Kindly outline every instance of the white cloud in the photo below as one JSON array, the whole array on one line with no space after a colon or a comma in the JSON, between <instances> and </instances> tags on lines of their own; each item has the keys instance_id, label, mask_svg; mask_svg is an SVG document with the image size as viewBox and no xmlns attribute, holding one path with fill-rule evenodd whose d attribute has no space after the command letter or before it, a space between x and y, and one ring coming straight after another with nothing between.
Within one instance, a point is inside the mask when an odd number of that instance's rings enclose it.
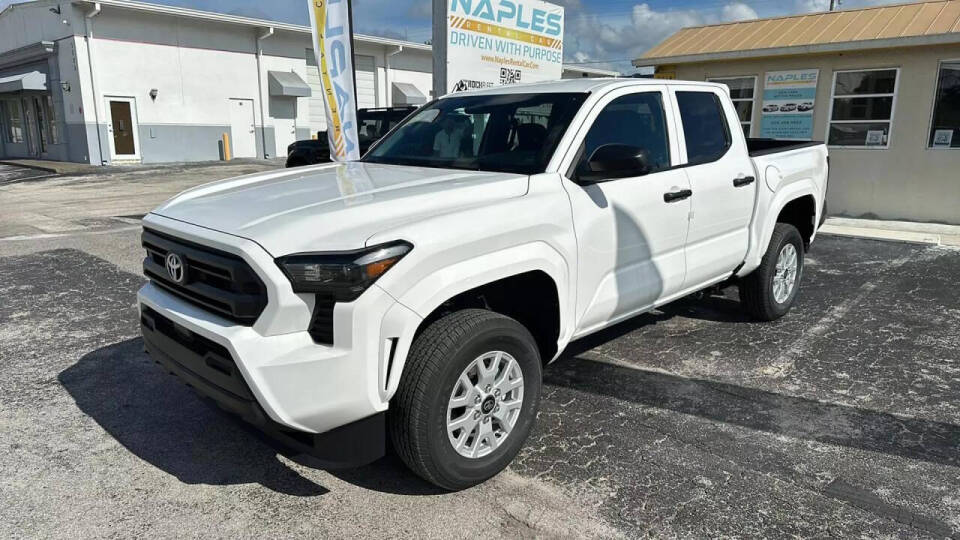
<instances>
[{"instance_id":1,"label":"white cloud","mask_svg":"<svg viewBox=\"0 0 960 540\"><path fill-rule=\"evenodd\" d=\"M571 62L586 62L604 60L615 60L610 64L597 64L597 67L610 66L629 70L629 59L637 58L646 50L654 46L681 28L719 22L744 20L757 18L757 12L745 2L734 1L713 12L693 9L681 10L672 9L657 10L644 3L634 5L630 13L629 23L624 24L615 18L592 15L572 15L568 11L565 45L565 55Z\"/></svg>"},{"instance_id":2,"label":"white cloud","mask_svg":"<svg viewBox=\"0 0 960 540\"><path fill-rule=\"evenodd\" d=\"M741 2L734 2L723 7L721 11L721 19L725 21L739 21L750 20L758 18L758 14L753 8L746 4Z\"/></svg>"},{"instance_id":3,"label":"white cloud","mask_svg":"<svg viewBox=\"0 0 960 540\"><path fill-rule=\"evenodd\" d=\"M830 0L796 0L797 13L806 13L828 11L830 6Z\"/></svg>"}]
</instances>

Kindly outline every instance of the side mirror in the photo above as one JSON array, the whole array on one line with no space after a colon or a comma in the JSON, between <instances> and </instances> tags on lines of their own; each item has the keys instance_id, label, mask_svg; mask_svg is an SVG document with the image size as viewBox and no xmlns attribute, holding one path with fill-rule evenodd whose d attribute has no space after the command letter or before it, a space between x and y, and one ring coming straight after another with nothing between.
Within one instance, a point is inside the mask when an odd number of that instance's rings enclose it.
<instances>
[{"instance_id":1,"label":"side mirror","mask_svg":"<svg viewBox=\"0 0 960 540\"><path fill-rule=\"evenodd\" d=\"M649 162L647 152L642 148L628 145L616 144L606 144L597 148L578 172L578 180L586 182L600 182L611 179L647 175L650 171Z\"/></svg>"}]
</instances>

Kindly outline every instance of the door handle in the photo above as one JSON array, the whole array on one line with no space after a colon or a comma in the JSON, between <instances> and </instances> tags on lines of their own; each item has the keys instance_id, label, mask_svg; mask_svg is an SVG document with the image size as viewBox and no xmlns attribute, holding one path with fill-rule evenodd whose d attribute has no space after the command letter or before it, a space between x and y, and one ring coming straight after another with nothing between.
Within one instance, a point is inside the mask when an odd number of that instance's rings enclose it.
<instances>
[{"instance_id":1,"label":"door handle","mask_svg":"<svg viewBox=\"0 0 960 540\"><path fill-rule=\"evenodd\" d=\"M742 187L751 184L755 181L755 176L747 176L740 178L734 178L733 183L734 187Z\"/></svg>"},{"instance_id":2,"label":"door handle","mask_svg":"<svg viewBox=\"0 0 960 540\"><path fill-rule=\"evenodd\" d=\"M665 202L669 203L677 201L686 199L692 196L692 190L688 189L684 189L678 191L665 193L663 197Z\"/></svg>"}]
</instances>

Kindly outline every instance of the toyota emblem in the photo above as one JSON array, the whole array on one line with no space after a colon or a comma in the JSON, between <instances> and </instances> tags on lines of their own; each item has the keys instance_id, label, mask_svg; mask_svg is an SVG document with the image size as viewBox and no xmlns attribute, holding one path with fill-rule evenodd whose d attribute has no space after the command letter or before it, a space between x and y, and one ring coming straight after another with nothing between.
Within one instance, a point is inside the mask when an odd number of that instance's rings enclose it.
<instances>
[{"instance_id":1,"label":"toyota emblem","mask_svg":"<svg viewBox=\"0 0 960 540\"><path fill-rule=\"evenodd\" d=\"M167 254L165 261L165 267L170 278L176 283L180 285L184 284L186 276L186 268L182 257L176 253L171 252Z\"/></svg>"}]
</instances>

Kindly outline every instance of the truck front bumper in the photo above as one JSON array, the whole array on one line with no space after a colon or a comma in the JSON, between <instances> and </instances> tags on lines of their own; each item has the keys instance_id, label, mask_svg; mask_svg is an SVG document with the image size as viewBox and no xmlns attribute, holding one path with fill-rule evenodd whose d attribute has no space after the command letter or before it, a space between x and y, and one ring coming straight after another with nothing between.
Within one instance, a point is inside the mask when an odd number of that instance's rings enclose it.
<instances>
[{"instance_id":1,"label":"truck front bumper","mask_svg":"<svg viewBox=\"0 0 960 540\"><path fill-rule=\"evenodd\" d=\"M339 306L335 318L348 336L346 348L316 344L307 331L267 336L263 336L253 328L230 322L182 300L149 282L139 292L141 327L146 349L153 359L203 395L295 449L314 456L324 467L355 466L371 462L383 455L385 447L384 417L388 402L379 383L381 322L401 320L411 336L420 319L381 290L373 286L353 305ZM355 317L370 317L371 321L354 321Z\"/></svg>"},{"instance_id":2,"label":"truck front bumper","mask_svg":"<svg viewBox=\"0 0 960 540\"><path fill-rule=\"evenodd\" d=\"M256 400L227 350L213 342L176 324L150 308L143 305L141 309L141 328L146 352L158 363L204 397L209 398L222 408L237 415L293 450L313 456L321 467L332 468L360 466L374 461L385 455L385 412L380 412L320 434L304 432L283 425L270 418Z\"/></svg>"}]
</instances>

